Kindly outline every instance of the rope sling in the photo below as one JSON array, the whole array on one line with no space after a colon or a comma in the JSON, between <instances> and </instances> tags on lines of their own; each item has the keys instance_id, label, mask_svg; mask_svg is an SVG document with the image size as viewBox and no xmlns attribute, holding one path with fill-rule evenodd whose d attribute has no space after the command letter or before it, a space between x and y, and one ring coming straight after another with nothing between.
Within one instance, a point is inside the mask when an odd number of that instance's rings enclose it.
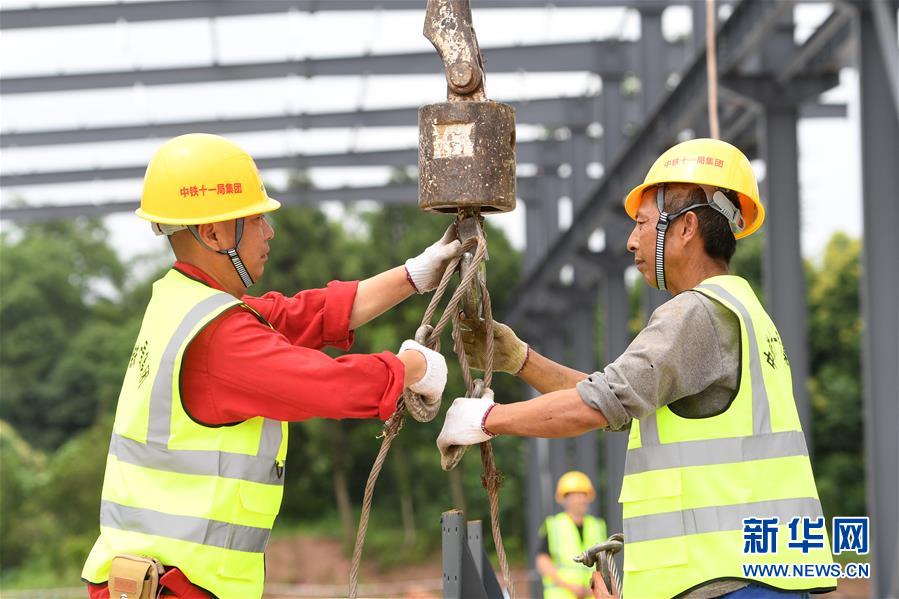
<instances>
[{"instance_id":1,"label":"rope sling","mask_svg":"<svg viewBox=\"0 0 899 599\"><path fill-rule=\"evenodd\" d=\"M490 299L482 269L487 253L487 242L481 223L482 217L477 215L465 217L478 219L477 235L463 242L463 253L449 262L425 312L414 340L435 351L440 351L440 335L448 323L452 322L452 338L469 397L480 397L492 384L493 364L494 326ZM385 422L381 435L382 443L366 483L350 573L349 598L356 599L358 592L358 579L362 553L371 509L374 487L393 441L399 433L407 412L418 422L428 422L436 418L440 405L439 401L430 401L406 389L394 414ZM499 523L499 490L502 483L502 476L495 466L491 442L480 443L483 471L481 479L488 495L492 533L504 580L511 599L515 596ZM486 350L484 380L472 378L459 327L461 316L459 306L464 303L466 310L480 308L486 325ZM434 327L430 324L453 276L458 270L462 279L449 300L442 316ZM472 306L474 296L480 296L480 306Z\"/></svg>"}]
</instances>

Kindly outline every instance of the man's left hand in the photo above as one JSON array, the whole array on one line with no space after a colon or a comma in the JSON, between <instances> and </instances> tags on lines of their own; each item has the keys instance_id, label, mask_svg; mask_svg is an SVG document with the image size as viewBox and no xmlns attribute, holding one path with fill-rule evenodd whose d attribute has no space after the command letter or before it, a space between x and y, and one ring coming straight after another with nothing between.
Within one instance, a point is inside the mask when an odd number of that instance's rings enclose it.
<instances>
[{"instance_id":1,"label":"man's left hand","mask_svg":"<svg viewBox=\"0 0 899 599\"><path fill-rule=\"evenodd\" d=\"M424 357L426 364L425 372L418 381L410 384L408 388L413 392L436 402L440 402L447 380L447 368L445 359L440 353L430 349L412 340L406 340L402 344L398 353L410 350L417 351Z\"/></svg>"},{"instance_id":2,"label":"man's left hand","mask_svg":"<svg viewBox=\"0 0 899 599\"><path fill-rule=\"evenodd\" d=\"M406 261L405 268L413 285L418 293L422 293L434 290L438 285L446 267L447 262L461 253L462 249L461 242L457 239L455 225L450 225L444 234L442 238L427 248L419 255Z\"/></svg>"},{"instance_id":3,"label":"man's left hand","mask_svg":"<svg viewBox=\"0 0 899 599\"><path fill-rule=\"evenodd\" d=\"M495 436L485 428L485 421L490 410L495 406L492 390L487 390L482 398L473 398L463 397L455 399L447 412L443 427L437 439L437 444L441 454L441 464L444 470L450 470L457 465L468 446L486 441Z\"/></svg>"}]
</instances>

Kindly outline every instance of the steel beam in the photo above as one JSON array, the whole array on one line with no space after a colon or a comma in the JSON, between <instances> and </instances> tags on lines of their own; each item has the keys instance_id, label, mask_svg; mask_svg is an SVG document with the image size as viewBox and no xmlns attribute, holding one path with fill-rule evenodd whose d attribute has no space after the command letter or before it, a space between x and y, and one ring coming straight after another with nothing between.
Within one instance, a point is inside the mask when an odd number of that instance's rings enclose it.
<instances>
[{"instance_id":1,"label":"steel beam","mask_svg":"<svg viewBox=\"0 0 899 599\"><path fill-rule=\"evenodd\" d=\"M418 148L403 148L402 149L380 150L361 152L344 152L329 154L300 154L288 156L262 157L254 159L259 170L281 169L338 168L350 168L372 166L404 167L418 165ZM0 175L0 187L55 184L81 182L132 179L142 179L147 168L143 164L130 166L94 168ZM562 143L553 141L535 141L516 144L516 155L518 163L529 164L537 164L547 157L547 152Z\"/></svg>"},{"instance_id":2,"label":"steel beam","mask_svg":"<svg viewBox=\"0 0 899 599\"><path fill-rule=\"evenodd\" d=\"M820 119L847 118L847 104L825 104L816 102L803 105L799 107L799 115L800 119Z\"/></svg>"},{"instance_id":3,"label":"steel beam","mask_svg":"<svg viewBox=\"0 0 899 599\"><path fill-rule=\"evenodd\" d=\"M270 189L270 193L284 205L313 205L326 201L337 201L349 203L360 201L374 201L385 204L411 204L417 202L418 196L417 182L379 186L364 186L323 189L293 189L280 192ZM0 220L9 220L21 222L41 221L82 216L94 217L136 210L139 204L139 200L111 200L99 202L74 202L67 204L40 204L31 206L11 207L0 207Z\"/></svg>"},{"instance_id":4,"label":"steel beam","mask_svg":"<svg viewBox=\"0 0 899 599\"><path fill-rule=\"evenodd\" d=\"M410 204L418 202L418 190L417 183L394 183L377 186L360 186L318 189L306 189L300 188L281 191L269 189L270 193L284 205L314 205L327 201L335 201L349 203L363 201L373 201L385 204ZM67 204L57 204L50 202L36 202L32 205L13 207L0 207L0 220L7 220L25 222L41 221L82 216L94 217L135 210L140 202L136 200L106 199L90 201L73 201ZM519 177L517 184L524 197L530 197L529 190L533 187L534 177Z\"/></svg>"},{"instance_id":5,"label":"steel beam","mask_svg":"<svg viewBox=\"0 0 899 599\"><path fill-rule=\"evenodd\" d=\"M804 70L820 71L823 67L829 70L836 70L840 67L833 57L837 54L834 50L847 42L850 36L851 9L840 3L835 3L833 12L805 41L800 49L793 56L780 71L776 77L778 84L785 84L793 77ZM823 56L831 61L830 65L821 64Z\"/></svg>"},{"instance_id":6,"label":"steel beam","mask_svg":"<svg viewBox=\"0 0 899 599\"><path fill-rule=\"evenodd\" d=\"M896 200L899 178L896 159L899 154L899 118L890 98L888 64L878 43L876 13L867 2L858 6L860 16L858 32L859 50L861 144L861 173L863 200L862 314L863 318L862 361L864 389L865 456L868 511L871 521L872 542L870 556L873 565L871 597L899 597L899 577L893 578L899 567L899 463L899 337L899 272L896 265L899 261L899 204ZM889 16L894 32L896 27L896 13L894 9Z\"/></svg>"},{"instance_id":7,"label":"steel beam","mask_svg":"<svg viewBox=\"0 0 899 599\"><path fill-rule=\"evenodd\" d=\"M0 94L43 93L133 86L137 84L149 86L283 78L289 76L303 77L443 74L443 64L435 51L424 52L324 58L310 58L262 62L136 70L23 76L0 79ZM542 72L565 72L622 73L635 63L636 42L607 40L538 45L480 48L491 73ZM664 56L678 65L684 52L684 43L666 43Z\"/></svg>"},{"instance_id":8,"label":"steel beam","mask_svg":"<svg viewBox=\"0 0 899 599\"><path fill-rule=\"evenodd\" d=\"M0 148L65 144L90 143L152 138L167 139L181 134L199 131L220 134L318 128L417 126L418 106L386 109L320 113L298 113L244 118L196 120L164 123L136 124L106 127L2 132L0 136ZM520 124L538 124L582 127L599 120L597 97L570 97L506 102L516 108L516 122Z\"/></svg>"},{"instance_id":9,"label":"steel beam","mask_svg":"<svg viewBox=\"0 0 899 599\"><path fill-rule=\"evenodd\" d=\"M604 177L590 201L576 214L571 228L563 234L534 268L527 271L506 317L508 322L515 322L523 316L530 292L552 281L567 258L584 248L591 232L614 212L620 212L620 199L633 184L638 183L661 150L660 146L691 122L700 103L695 98L705 98L706 92L705 51L699 51L690 67L685 70L677 87L668 94L664 103L660 104L634 139L608 166ZM718 33L719 63L722 72L735 68L751 52L755 50L786 9L790 7L790 3L743 1L736 5L729 19L720 26Z\"/></svg>"},{"instance_id":10,"label":"steel beam","mask_svg":"<svg viewBox=\"0 0 899 599\"><path fill-rule=\"evenodd\" d=\"M143 22L185 19L201 19L265 14L286 13L293 11L304 12L402 10L419 11L424 15L424 9L420 1L408 0L259 0L245 1L223 0L174 0L166 2L134 2L100 3L54 7L10 9L0 11L0 29L17 29L112 24L119 21L132 22ZM546 0L477 0L477 10L489 8L546 8ZM556 7L612 7L633 5L635 0L553 0L551 4Z\"/></svg>"}]
</instances>

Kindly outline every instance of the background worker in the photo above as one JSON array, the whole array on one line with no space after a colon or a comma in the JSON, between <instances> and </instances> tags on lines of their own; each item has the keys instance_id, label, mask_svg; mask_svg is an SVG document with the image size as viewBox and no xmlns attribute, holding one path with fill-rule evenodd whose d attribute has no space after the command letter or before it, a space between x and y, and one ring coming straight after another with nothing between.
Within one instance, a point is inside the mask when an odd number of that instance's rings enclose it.
<instances>
[{"instance_id":1,"label":"background worker","mask_svg":"<svg viewBox=\"0 0 899 599\"><path fill-rule=\"evenodd\" d=\"M569 471L561 476L557 484L555 495L556 502L563 506L563 511L547 517L540 532L541 542L536 558L536 566L543 579L543 599L573 599L591 596L590 581L593 569L574 562L572 558L607 538L606 522L588 513L589 507L597 495L588 476L580 471Z\"/></svg>"},{"instance_id":2,"label":"background worker","mask_svg":"<svg viewBox=\"0 0 899 599\"><path fill-rule=\"evenodd\" d=\"M463 446L481 442L498 434L550 437L574 436L595 429L619 430L631 424L621 495L625 541L623 594L630 597L769 597L777 588L794 595L834 589L835 578L757 578L744 573L742 563L831 564L833 559L822 527L823 545L805 552L787 547L792 518L821 518L822 512L793 396L789 363L776 328L746 281L727 272L736 241L758 230L765 216L749 161L735 146L714 139L696 139L673 146L653 164L644 182L628 193L624 209L636 223L626 245L647 283L671 293L674 297L658 308L624 353L600 371L589 375L557 364L529 348L506 326L496 326L496 369L515 373L545 395L521 403L495 404L491 395L481 398L458 398L449 410L437 446L450 464ZM745 552L743 518L765 518L775 529L776 552ZM469 321L466 347L471 365L483 364L482 322Z\"/></svg>"},{"instance_id":3,"label":"background worker","mask_svg":"<svg viewBox=\"0 0 899 599\"><path fill-rule=\"evenodd\" d=\"M435 288L447 261L461 250L451 232L405 264L361 282L332 282L324 289L302 291L291 297L272 292L258 298L245 293L263 274L274 232L264 215L280 206L267 195L253 160L237 145L216 135L194 134L173 138L159 149L148 166L138 216L152 222L155 232L168 236L176 258L173 268L156 282L119 396L102 492L99 537L82 571L92 597L124 596L143 580L143 573L133 574L134 561L114 560L120 553L153 557L166 568L160 584L179 597L251 598L263 595L264 549L281 504L288 423L315 417L387 419L394 411L404 387L439 401L447 378L443 356L411 341L404 342L398 354L346 355L333 359L319 350L327 345L345 350L353 343L353 331L417 291L424 292ZM288 240L302 251L303 239Z\"/></svg>"}]
</instances>

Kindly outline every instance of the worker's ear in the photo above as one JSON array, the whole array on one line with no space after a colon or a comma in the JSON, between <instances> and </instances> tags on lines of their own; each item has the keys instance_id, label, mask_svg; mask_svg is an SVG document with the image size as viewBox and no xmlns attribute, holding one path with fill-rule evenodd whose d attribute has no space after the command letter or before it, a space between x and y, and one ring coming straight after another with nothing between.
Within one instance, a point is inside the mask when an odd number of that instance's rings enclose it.
<instances>
[{"instance_id":1,"label":"worker's ear","mask_svg":"<svg viewBox=\"0 0 899 599\"><path fill-rule=\"evenodd\" d=\"M699 236L699 225L697 215L692 210L687 212L679 219L680 223L680 227L677 229L680 236L685 244L694 238Z\"/></svg>"},{"instance_id":2,"label":"worker's ear","mask_svg":"<svg viewBox=\"0 0 899 599\"><path fill-rule=\"evenodd\" d=\"M208 246L216 250L223 250L230 249L234 244L234 226L233 221L226 221L197 225L197 231L201 240Z\"/></svg>"},{"instance_id":3,"label":"worker's ear","mask_svg":"<svg viewBox=\"0 0 899 599\"><path fill-rule=\"evenodd\" d=\"M214 249L220 249L218 246L218 235L215 227L216 223L210 223L206 224L196 225L197 234L200 240L206 245Z\"/></svg>"}]
</instances>

